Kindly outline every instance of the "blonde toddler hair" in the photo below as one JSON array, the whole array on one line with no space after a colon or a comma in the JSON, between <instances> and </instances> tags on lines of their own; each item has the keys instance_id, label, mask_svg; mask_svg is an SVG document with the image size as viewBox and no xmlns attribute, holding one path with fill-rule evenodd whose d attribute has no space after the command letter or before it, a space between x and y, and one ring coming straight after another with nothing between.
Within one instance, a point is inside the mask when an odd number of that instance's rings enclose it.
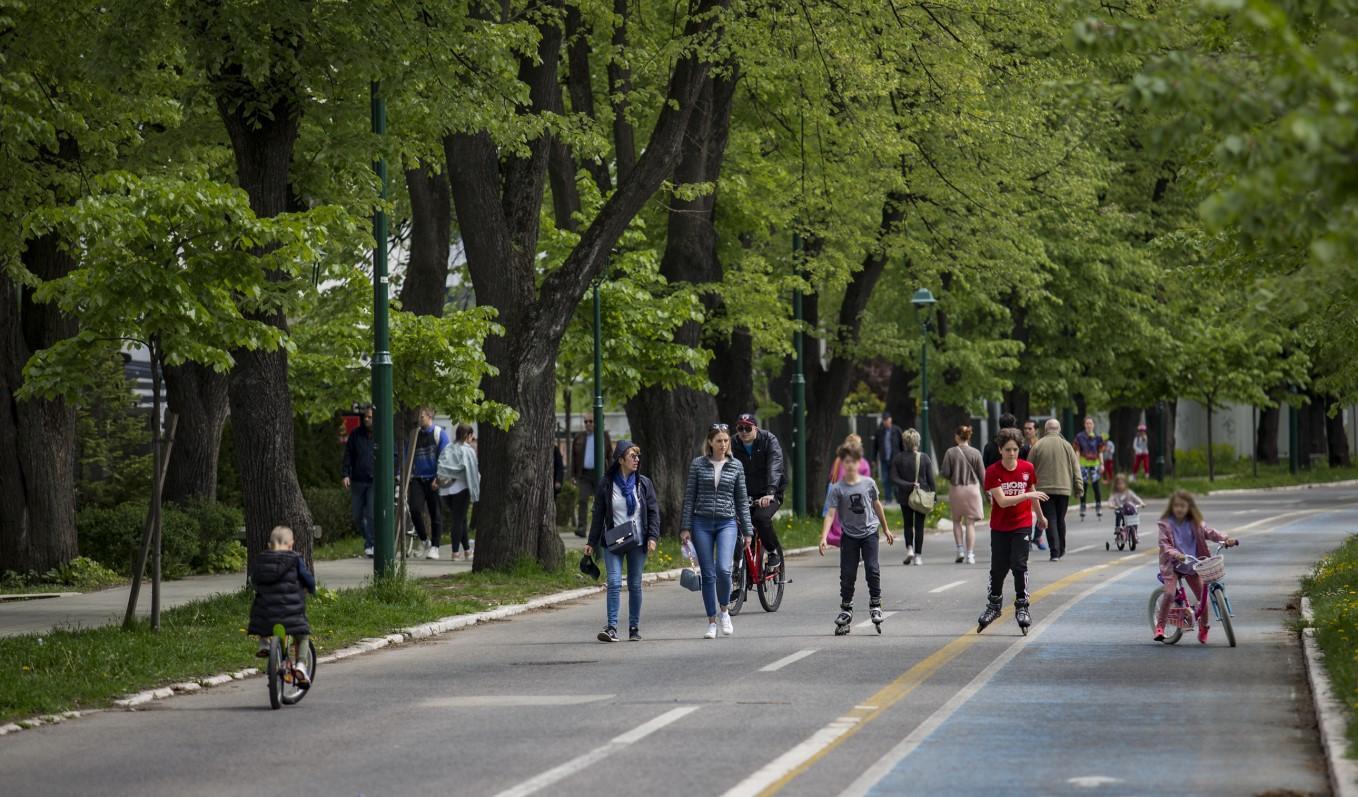
<instances>
[{"instance_id":1,"label":"blonde toddler hair","mask_svg":"<svg viewBox=\"0 0 1358 797\"><path fill-rule=\"evenodd\" d=\"M269 546L271 550L288 550L292 549L294 542L294 534L290 527L280 525L275 527L271 532Z\"/></svg>"}]
</instances>

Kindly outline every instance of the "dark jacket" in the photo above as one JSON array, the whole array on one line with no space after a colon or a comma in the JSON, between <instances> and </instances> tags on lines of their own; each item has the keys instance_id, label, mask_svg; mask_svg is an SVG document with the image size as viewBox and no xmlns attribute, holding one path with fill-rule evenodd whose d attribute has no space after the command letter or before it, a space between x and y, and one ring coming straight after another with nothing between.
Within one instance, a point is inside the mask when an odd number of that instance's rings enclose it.
<instances>
[{"instance_id":1,"label":"dark jacket","mask_svg":"<svg viewBox=\"0 0 1358 797\"><path fill-rule=\"evenodd\" d=\"M920 452L906 451L897 454L891 462L890 477L895 487L895 495L901 506L906 506L910 493L916 485L916 457L919 457L918 484L926 491L936 491L934 464L929 456Z\"/></svg>"},{"instance_id":2,"label":"dark jacket","mask_svg":"<svg viewBox=\"0 0 1358 797\"><path fill-rule=\"evenodd\" d=\"M289 635L310 634L306 613L306 599L303 590L315 593L315 580L306 567L301 555L294 551L265 551L258 554L250 570L250 578L256 592L252 606L248 634L263 636L273 635L274 624L282 624Z\"/></svg>"},{"instance_id":3,"label":"dark jacket","mask_svg":"<svg viewBox=\"0 0 1358 797\"><path fill-rule=\"evenodd\" d=\"M780 444L775 435L765 430L759 430L752 444L751 451L747 453L743 442L737 438L732 441L732 452L735 458L740 461L744 469L748 493L751 498L760 498L766 496L774 496L781 504L786 483L786 477L783 454Z\"/></svg>"},{"instance_id":4,"label":"dark jacket","mask_svg":"<svg viewBox=\"0 0 1358 797\"><path fill-rule=\"evenodd\" d=\"M571 468L573 477L579 477L584 475L584 466L585 442L589 433L582 432L576 434L572 442L572 457ZM609 456L614 448L611 436L605 429L604 436L604 449L605 465L607 465ZM592 469L588 476L593 476Z\"/></svg>"},{"instance_id":5,"label":"dark jacket","mask_svg":"<svg viewBox=\"0 0 1358 797\"><path fill-rule=\"evenodd\" d=\"M602 539L605 529L614 527L612 504L613 492L616 487L613 479L614 469L610 469L605 475L595 494L593 516L587 543L597 551L602 548ZM659 540L661 531L657 494L651 481L641 474L637 474L636 497L641 511L639 518L646 541Z\"/></svg>"},{"instance_id":6,"label":"dark jacket","mask_svg":"<svg viewBox=\"0 0 1358 797\"><path fill-rule=\"evenodd\" d=\"M982 453L982 459L984 467L988 469L993 464L1002 460L1002 456L999 451L998 446L995 440L990 440L984 447ZM1020 446L1019 457L1020 460L1028 460L1032 446L1025 442Z\"/></svg>"},{"instance_id":7,"label":"dark jacket","mask_svg":"<svg viewBox=\"0 0 1358 797\"><path fill-rule=\"evenodd\" d=\"M370 483L374 481L375 442L369 429L361 424L348 435L343 453L341 475L349 478L354 482Z\"/></svg>"},{"instance_id":8,"label":"dark jacket","mask_svg":"<svg viewBox=\"0 0 1358 797\"><path fill-rule=\"evenodd\" d=\"M872 439L873 445L870 454L871 462L875 463L881 460L885 452L886 439L888 434L893 435L892 446L893 456L902 452L904 448L903 431L894 425L889 428L881 425L874 434Z\"/></svg>"}]
</instances>

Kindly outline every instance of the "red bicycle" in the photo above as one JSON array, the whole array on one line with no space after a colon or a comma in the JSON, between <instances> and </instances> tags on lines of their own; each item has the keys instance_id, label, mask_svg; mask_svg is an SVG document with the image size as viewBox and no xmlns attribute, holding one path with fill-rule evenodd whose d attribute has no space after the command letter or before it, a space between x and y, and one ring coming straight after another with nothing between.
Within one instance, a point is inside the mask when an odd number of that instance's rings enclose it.
<instances>
[{"instance_id":1,"label":"red bicycle","mask_svg":"<svg viewBox=\"0 0 1358 797\"><path fill-rule=\"evenodd\" d=\"M785 581L785 559L771 568L768 563L768 557L757 534L749 546L736 553L732 571L733 590L728 609L732 616L739 614L751 588L757 591L760 603L767 613L777 611L782 600Z\"/></svg>"}]
</instances>

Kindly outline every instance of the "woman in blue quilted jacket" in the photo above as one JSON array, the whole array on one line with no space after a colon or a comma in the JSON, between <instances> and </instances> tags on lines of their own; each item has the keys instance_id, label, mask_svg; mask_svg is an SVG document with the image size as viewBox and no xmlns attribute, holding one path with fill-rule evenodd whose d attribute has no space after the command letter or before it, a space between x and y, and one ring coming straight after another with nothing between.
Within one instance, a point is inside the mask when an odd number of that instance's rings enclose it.
<instances>
[{"instance_id":1,"label":"woman in blue quilted jacket","mask_svg":"<svg viewBox=\"0 0 1358 797\"><path fill-rule=\"evenodd\" d=\"M734 631L728 607L732 591L732 570L737 542L748 547L753 534L745 475L741 462L731 456L731 438L727 424L712 424L704 444L704 455L693 460L688 471L681 523L681 541L693 540L701 570L703 600L709 622L704 638L716 639L719 625L722 635L732 635Z\"/></svg>"}]
</instances>

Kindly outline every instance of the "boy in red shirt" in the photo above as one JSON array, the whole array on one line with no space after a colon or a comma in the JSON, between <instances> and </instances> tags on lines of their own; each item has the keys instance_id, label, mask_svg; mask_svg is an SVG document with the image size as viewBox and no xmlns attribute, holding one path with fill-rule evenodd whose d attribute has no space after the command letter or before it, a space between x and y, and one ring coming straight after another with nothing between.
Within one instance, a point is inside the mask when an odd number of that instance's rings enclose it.
<instances>
[{"instance_id":1,"label":"boy in red shirt","mask_svg":"<svg viewBox=\"0 0 1358 797\"><path fill-rule=\"evenodd\" d=\"M984 489L992 498L991 533L991 564L988 603L978 620L977 634L995 621L1001 613L1002 593L1006 572L1012 571L1015 591L1015 616L1022 632L1026 634L1031 622L1026 584L1027 563L1033 516L1037 518L1038 527L1045 530L1047 522L1037 503L1049 499L1046 494L1037 490L1036 471L1031 463L1018 459L1023 437L1018 429L1001 429L997 437L1001 460L989 466L985 472Z\"/></svg>"}]
</instances>

